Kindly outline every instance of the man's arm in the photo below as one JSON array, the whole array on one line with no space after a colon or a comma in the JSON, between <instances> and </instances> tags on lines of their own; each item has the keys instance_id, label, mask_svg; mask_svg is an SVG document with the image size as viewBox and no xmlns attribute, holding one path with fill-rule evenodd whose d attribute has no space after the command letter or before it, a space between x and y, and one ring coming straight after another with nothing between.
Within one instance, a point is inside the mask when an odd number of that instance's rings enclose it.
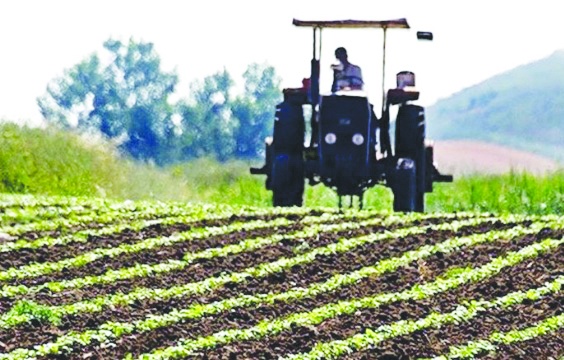
<instances>
[{"instance_id":1,"label":"man's arm","mask_svg":"<svg viewBox=\"0 0 564 360\"><path fill-rule=\"evenodd\" d=\"M363 81L361 68L358 66L354 65L351 69L350 79L351 87L354 89L362 89L364 83Z\"/></svg>"}]
</instances>

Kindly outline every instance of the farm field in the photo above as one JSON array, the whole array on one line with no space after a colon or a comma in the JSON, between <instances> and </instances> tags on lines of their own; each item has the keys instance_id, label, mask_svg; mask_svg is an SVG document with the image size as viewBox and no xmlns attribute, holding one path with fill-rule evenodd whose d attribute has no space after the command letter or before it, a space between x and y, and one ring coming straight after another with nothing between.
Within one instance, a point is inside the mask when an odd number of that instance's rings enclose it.
<instances>
[{"instance_id":1,"label":"farm field","mask_svg":"<svg viewBox=\"0 0 564 360\"><path fill-rule=\"evenodd\" d=\"M373 210L356 211L331 208L270 208L136 201L121 202L102 199L16 195L0 195L0 359L383 359L562 359L564 355L564 298L561 288L564 283L564 215L501 215L467 212L412 214L396 214Z\"/></svg>"}]
</instances>

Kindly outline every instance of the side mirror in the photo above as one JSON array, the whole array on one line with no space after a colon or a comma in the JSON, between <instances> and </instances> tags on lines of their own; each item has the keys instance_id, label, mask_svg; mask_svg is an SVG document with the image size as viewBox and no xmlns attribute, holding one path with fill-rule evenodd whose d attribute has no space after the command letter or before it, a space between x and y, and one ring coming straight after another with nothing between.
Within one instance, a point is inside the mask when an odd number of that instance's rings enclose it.
<instances>
[{"instance_id":1,"label":"side mirror","mask_svg":"<svg viewBox=\"0 0 564 360\"><path fill-rule=\"evenodd\" d=\"M433 39L433 33L431 32L419 31L418 30L417 35L418 40L427 40L432 41Z\"/></svg>"}]
</instances>

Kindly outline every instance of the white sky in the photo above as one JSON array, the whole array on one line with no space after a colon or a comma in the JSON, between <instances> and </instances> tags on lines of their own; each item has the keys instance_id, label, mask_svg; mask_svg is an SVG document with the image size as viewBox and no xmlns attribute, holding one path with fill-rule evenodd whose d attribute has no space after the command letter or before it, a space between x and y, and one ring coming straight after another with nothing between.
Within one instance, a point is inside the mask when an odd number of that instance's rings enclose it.
<instances>
[{"instance_id":1,"label":"white sky","mask_svg":"<svg viewBox=\"0 0 564 360\"><path fill-rule=\"evenodd\" d=\"M176 93L181 97L188 96L189 83L226 68L237 79L251 62L266 62L274 66L283 80L283 87L299 87L303 77L308 77L311 56L312 31L308 28L298 28L292 25L292 19L311 20L361 19L374 20L406 18L412 30L389 30L387 46L387 88L395 86L395 72L408 69L415 72L422 103L427 105L502 72L545 57L564 47L564 24L559 0L500 0L414 1L348 0L287 0L283 1L253 0L214 0L198 1L164 0L157 1L141 0L5 0L0 2L0 119L36 123L41 120L35 98L44 94L48 83L94 52L101 53L103 42L111 37L125 41L131 38L154 43L165 71L177 70L181 81ZM334 61L333 50L342 45L348 49L350 61L361 66L369 94L376 105L381 97L381 31L373 29L355 30L339 30L327 29L323 31L322 80L330 76L329 64ZM417 42L415 34L417 30L433 31L435 38L434 42ZM329 89L330 83L326 80L321 89Z\"/></svg>"}]
</instances>

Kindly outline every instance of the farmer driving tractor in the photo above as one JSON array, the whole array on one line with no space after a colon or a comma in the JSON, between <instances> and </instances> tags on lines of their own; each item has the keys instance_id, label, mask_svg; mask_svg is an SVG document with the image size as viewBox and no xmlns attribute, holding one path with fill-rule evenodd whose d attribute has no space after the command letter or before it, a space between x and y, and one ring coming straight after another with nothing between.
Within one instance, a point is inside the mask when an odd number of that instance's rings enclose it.
<instances>
[{"instance_id":1,"label":"farmer driving tractor","mask_svg":"<svg viewBox=\"0 0 564 360\"><path fill-rule=\"evenodd\" d=\"M363 86L362 72L360 67L349 62L347 52L344 47L340 47L335 50L335 56L340 63L331 65L331 68L334 72L333 81L331 91L334 92L341 90L362 90Z\"/></svg>"}]
</instances>

